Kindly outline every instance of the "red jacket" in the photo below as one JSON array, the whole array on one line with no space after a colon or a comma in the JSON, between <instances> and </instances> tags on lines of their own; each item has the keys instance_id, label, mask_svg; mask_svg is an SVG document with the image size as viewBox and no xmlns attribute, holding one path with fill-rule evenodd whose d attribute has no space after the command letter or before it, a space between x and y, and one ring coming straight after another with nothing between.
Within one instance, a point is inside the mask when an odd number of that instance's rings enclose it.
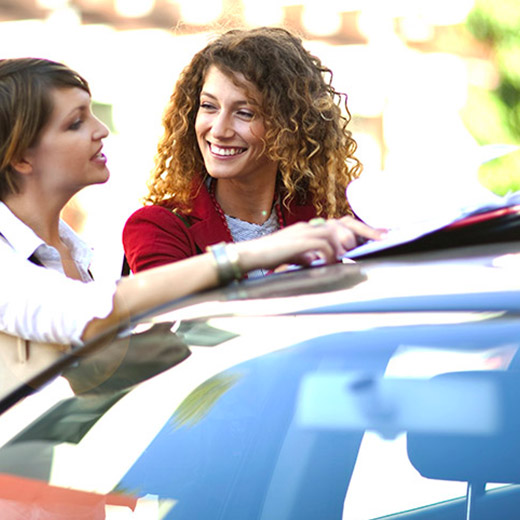
<instances>
[{"instance_id":1,"label":"red jacket","mask_svg":"<svg viewBox=\"0 0 520 520\"><path fill-rule=\"evenodd\" d=\"M126 258L133 273L183 259L205 252L206 247L222 241L229 241L228 232L214 206L207 190L204 185L192 203L192 212L188 215L181 215L182 219L167 207L157 205L145 206L135 211L128 219L123 230L123 244ZM301 221L306 221L316 216L315 208L311 205L300 205L292 203L288 212L282 205L282 215L286 226ZM187 222L188 226L183 221Z\"/></svg>"}]
</instances>

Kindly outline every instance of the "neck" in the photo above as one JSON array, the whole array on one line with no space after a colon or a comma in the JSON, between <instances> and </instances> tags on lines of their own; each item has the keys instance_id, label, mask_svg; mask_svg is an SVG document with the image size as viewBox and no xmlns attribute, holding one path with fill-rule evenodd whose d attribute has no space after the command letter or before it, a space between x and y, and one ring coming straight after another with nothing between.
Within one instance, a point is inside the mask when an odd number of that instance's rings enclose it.
<instances>
[{"instance_id":1,"label":"neck","mask_svg":"<svg viewBox=\"0 0 520 520\"><path fill-rule=\"evenodd\" d=\"M250 184L241 184L230 180L222 179L218 181L213 180L211 188L217 202L220 206L225 214L244 221L260 225L264 223L270 216L275 198L276 182L275 178L271 182L253 186Z\"/></svg>"},{"instance_id":2,"label":"neck","mask_svg":"<svg viewBox=\"0 0 520 520\"><path fill-rule=\"evenodd\" d=\"M59 235L59 225L60 215L64 205L51 202L53 201L39 194L33 196L29 193L24 192L20 194L11 195L4 201L13 214L29 227L43 240L48 244L54 246L59 245L61 242Z\"/></svg>"}]
</instances>

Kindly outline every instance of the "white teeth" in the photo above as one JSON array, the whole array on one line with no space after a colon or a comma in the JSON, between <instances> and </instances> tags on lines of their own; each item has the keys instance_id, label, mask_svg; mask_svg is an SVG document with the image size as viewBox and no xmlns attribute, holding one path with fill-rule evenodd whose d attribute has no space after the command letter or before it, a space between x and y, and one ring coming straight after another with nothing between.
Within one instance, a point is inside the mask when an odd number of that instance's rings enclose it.
<instances>
[{"instance_id":1,"label":"white teeth","mask_svg":"<svg viewBox=\"0 0 520 520\"><path fill-rule=\"evenodd\" d=\"M209 143L210 148L213 153L219 155L228 156L232 156L237 155L241 153L246 149L242 148L222 148L218 146L211 143Z\"/></svg>"}]
</instances>

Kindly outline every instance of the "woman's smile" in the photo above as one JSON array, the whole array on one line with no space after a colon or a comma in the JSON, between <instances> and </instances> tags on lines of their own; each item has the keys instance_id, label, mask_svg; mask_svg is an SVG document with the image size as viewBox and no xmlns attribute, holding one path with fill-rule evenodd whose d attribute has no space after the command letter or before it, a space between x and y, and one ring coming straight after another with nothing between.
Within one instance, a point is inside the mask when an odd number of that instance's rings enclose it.
<instances>
[{"instance_id":1,"label":"woman's smile","mask_svg":"<svg viewBox=\"0 0 520 520\"><path fill-rule=\"evenodd\" d=\"M266 150L264 121L260 114L260 96L252 84L248 83L242 75L236 73L233 79L213 65L207 71L200 97L200 106L196 117L195 128L198 143L208 175L218 179L245 179L253 176L258 180L262 178L273 179L276 175L278 164L267 157Z\"/></svg>"},{"instance_id":2,"label":"woman's smile","mask_svg":"<svg viewBox=\"0 0 520 520\"><path fill-rule=\"evenodd\" d=\"M236 156L243 153L248 149L241 147L220 146L209 142L208 141L208 145L212 154L218 157L231 157Z\"/></svg>"}]
</instances>

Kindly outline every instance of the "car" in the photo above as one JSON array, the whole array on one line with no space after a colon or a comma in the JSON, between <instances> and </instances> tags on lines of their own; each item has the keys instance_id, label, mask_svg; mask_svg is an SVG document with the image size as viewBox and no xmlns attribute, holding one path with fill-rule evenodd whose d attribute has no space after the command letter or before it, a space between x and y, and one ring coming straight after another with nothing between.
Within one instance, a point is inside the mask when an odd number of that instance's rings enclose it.
<instances>
[{"instance_id":1,"label":"car","mask_svg":"<svg viewBox=\"0 0 520 520\"><path fill-rule=\"evenodd\" d=\"M88 519L342 519L515 519L520 511L520 239L401 251L279 273L196 294L148 311L60 359L0 401L0 517L4 520L17 518Z\"/></svg>"}]
</instances>

